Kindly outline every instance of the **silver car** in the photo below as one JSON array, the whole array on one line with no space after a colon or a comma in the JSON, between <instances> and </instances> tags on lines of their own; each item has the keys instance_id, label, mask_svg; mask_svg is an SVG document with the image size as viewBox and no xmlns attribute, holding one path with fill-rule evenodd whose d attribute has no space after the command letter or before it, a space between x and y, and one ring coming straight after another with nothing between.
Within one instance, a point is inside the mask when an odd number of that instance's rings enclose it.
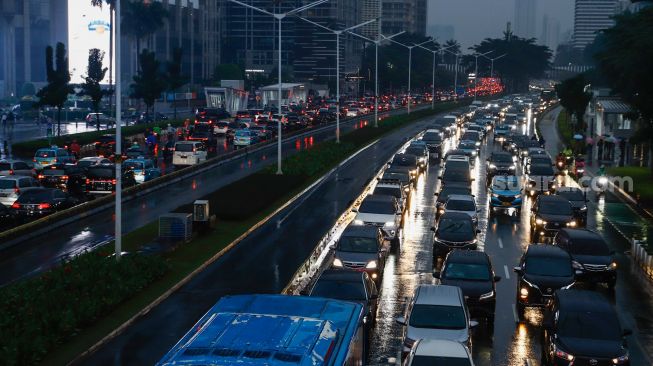
<instances>
[{"instance_id":1,"label":"silver car","mask_svg":"<svg viewBox=\"0 0 653 366\"><path fill-rule=\"evenodd\" d=\"M473 223L476 225L478 224L478 209L475 200L474 196L470 195L465 195L453 194L448 196L447 200L444 206L444 212L459 212L464 213L468 215L472 218Z\"/></svg>"},{"instance_id":2,"label":"silver car","mask_svg":"<svg viewBox=\"0 0 653 366\"><path fill-rule=\"evenodd\" d=\"M22 161L14 160L0 160L0 176L7 176L11 175L24 176L34 176L34 169L26 163Z\"/></svg>"}]
</instances>

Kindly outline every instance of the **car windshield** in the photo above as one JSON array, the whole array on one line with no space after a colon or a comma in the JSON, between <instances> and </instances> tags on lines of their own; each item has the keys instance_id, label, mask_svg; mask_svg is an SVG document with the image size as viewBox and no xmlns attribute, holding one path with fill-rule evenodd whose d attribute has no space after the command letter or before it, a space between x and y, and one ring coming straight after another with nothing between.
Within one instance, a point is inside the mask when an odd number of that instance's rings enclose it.
<instances>
[{"instance_id":1,"label":"car windshield","mask_svg":"<svg viewBox=\"0 0 653 366\"><path fill-rule=\"evenodd\" d=\"M585 197L582 191L578 190L566 190L562 191L558 191L557 194L571 201L584 201Z\"/></svg>"},{"instance_id":2,"label":"car windshield","mask_svg":"<svg viewBox=\"0 0 653 366\"><path fill-rule=\"evenodd\" d=\"M396 198L401 198L402 192L401 194L401 189L398 185L397 187L376 187L374 191L375 194L393 196Z\"/></svg>"},{"instance_id":3,"label":"car windshield","mask_svg":"<svg viewBox=\"0 0 653 366\"><path fill-rule=\"evenodd\" d=\"M470 200L448 199L446 206L447 210L462 211L474 211L476 210L475 206L474 201Z\"/></svg>"},{"instance_id":4,"label":"car windshield","mask_svg":"<svg viewBox=\"0 0 653 366\"><path fill-rule=\"evenodd\" d=\"M359 212L363 213L380 214L394 214L395 212L394 206L392 202L386 201L368 200L364 200L360 207Z\"/></svg>"},{"instance_id":5,"label":"car windshield","mask_svg":"<svg viewBox=\"0 0 653 366\"><path fill-rule=\"evenodd\" d=\"M442 218L439 223L438 228L439 233L453 233L457 234L462 233L469 233L473 231L472 221L470 220L458 219Z\"/></svg>"},{"instance_id":6,"label":"car windshield","mask_svg":"<svg viewBox=\"0 0 653 366\"><path fill-rule=\"evenodd\" d=\"M527 258L526 263L526 273L539 276L562 277L569 277L573 275L571 262L569 258L555 257L533 256Z\"/></svg>"},{"instance_id":7,"label":"car windshield","mask_svg":"<svg viewBox=\"0 0 653 366\"><path fill-rule=\"evenodd\" d=\"M436 366L440 365L453 366L471 366L469 359L465 358L458 358L439 356L433 356L419 355L413 357L410 366Z\"/></svg>"},{"instance_id":8,"label":"car windshield","mask_svg":"<svg viewBox=\"0 0 653 366\"><path fill-rule=\"evenodd\" d=\"M445 171L443 175L443 181L445 181L466 182L470 180L469 173L470 172L466 170L454 169L445 169Z\"/></svg>"},{"instance_id":9,"label":"car windshield","mask_svg":"<svg viewBox=\"0 0 653 366\"><path fill-rule=\"evenodd\" d=\"M579 239L577 238L572 240L568 246L568 249L571 254L579 255L602 256L606 256L610 255L610 250L605 241L601 238L596 238L592 239L588 238L584 239Z\"/></svg>"},{"instance_id":10,"label":"car windshield","mask_svg":"<svg viewBox=\"0 0 653 366\"><path fill-rule=\"evenodd\" d=\"M537 156L537 155L530 158L530 164L533 165L549 165L552 163L550 158L544 155L541 155Z\"/></svg>"},{"instance_id":11,"label":"car windshield","mask_svg":"<svg viewBox=\"0 0 653 366\"><path fill-rule=\"evenodd\" d=\"M469 171L469 164L467 161L463 160L447 160L446 163L446 167L448 168L464 170L465 171Z\"/></svg>"},{"instance_id":12,"label":"car windshield","mask_svg":"<svg viewBox=\"0 0 653 366\"><path fill-rule=\"evenodd\" d=\"M346 252L365 253L378 253L378 241L374 238L364 237L342 236L338 242L338 251Z\"/></svg>"},{"instance_id":13,"label":"car windshield","mask_svg":"<svg viewBox=\"0 0 653 366\"><path fill-rule=\"evenodd\" d=\"M425 141L435 141L433 142L441 141L442 139L439 133L433 132L428 132L424 134L422 138Z\"/></svg>"},{"instance_id":14,"label":"car windshield","mask_svg":"<svg viewBox=\"0 0 653 366\"><path fill-rule=\"evenodd\" d=\"M88 177L91 178L114 178L115 170L113 167L91 167L88 171Z\"/></svg>"},{"instance_id":15,"label":"car windshield","mask_svg":"<svg viewBox=\"0 0 653 366\"><path fill-rule=\"evenodd\" d=\"M471 263L447 263L444 272L444 278L454 280L488 281L490 280L490 272L487 266L483 264Z\"/></svg>"},{"instance_id":16,"label":"car windshield","mask_svg":"<svg viewBox=\"0 0 653 366\"><path fill-rule=\"evenodd\" d=\"M521 190L521 185L518 179L514 178L515 179L495 179L492 185L492 189L498 191L502 191L506 190L511 191L517 191Z\"/></svg>"},{"instance_id":17,"label":"car windshield","mask_svg":"<svg viewBox=\"0 0 653 366\"><path fill-rule=\"evenodd\" d=\"M492 162L497 163L511 163L513 162L512 157L511 155L505 154L493 154L492 157Z\"/></svg>"},{"instance_id":18,"label":"car windshield","mask_svg":"<svg viewBox=\"0 0 653 366\"><path fill-rule=\"evenodd\" d=\"M175 151L184 152L193 152L194 146L193 144L185 143L180 143L176 145L175 146Z\"/></svg>"},{"instance_id":19,"label":"car windshield","mask_svg":"<svg viewBox=\"0 0 653 366\"><path fill-rule=\"evenodd\" d=\"M363 301L366 300L366 295L364 285L362 282L337 281L327 280L318 280L310 295L314 297L318 297L333 298L343 300Z\"/></svg>"},{"instance_id":20,"label":"car windshield","mask_svg":"<svg viewBox=\"0 0 653 366\"><path fill-rule=\"evenodd\" d=\"M53 150L38 150L35 155L36 157L43 158L54 157L55 155L55 151Z\"/></svg>"},{"instance_id":21,"label":"car windshield","mask_svg":"<svg viewBox=\"0 0 653 366\"><path fill-rule=\"evenodd\" d=\"M128 161L123 164L123 165L125 169L143 169L143 165L145 165L141 162L132 161Z\"/></svg>"},{"instance_id":22,"label":"car windshield","mask_svg":"<svg viewBox=\"0 0 653 366\"><path fill-rule=\"evenodd\" d=\"M412 155L411 155L401 154L403 155L398 155L394 157L392 161L392 165L405 166L409 167L412 166L416 165L416 157Z\"/></svg>"},{"instance_id":23,"label":"car windshield","mask_svg":"<svg viewBox=\"0 0 653 366\"><path fill-rule=\"evenodd\" d=\"M572 215L572 209L571 204L567 201L542 201L539 205L538 213L553 215Z\"/></svg>"},{"instance_id":24,"label":"car windshield","mask_svg":"<svg viewBox=\"0 0 653 366\"><path fill-rule=\"evenodd\" d=\"M0 189L14 189L16 184L16 181L12 179L0 179Z\"/></svg>"},{"instance_id":25,"label":"car windshield","mask_svg":"<svg viewBox=\"0 0 653 366\"><path fill-rule=\"evenodd\" d=\"M531 175L542 176L553 176L554 174L552 167L548 165L532 165L530 169L530 173Z\"/></svg>"},{"instance_id":26,"label":"car windshield","mask_svg":"<svg viewBox=\"0 0 653 366\"><path fill-rule=\"evenodd\" d=\"M565 337L594 340L615 341L621 341L622 337L621 328L617 317L610 313L598 312L592 312L590 308L580 312L560 312L560 316L556 325L556 329L558 337Z\"/></svg>"},{"instance_id":27,"label":"car windshield","mask_svg":"<svg viewBox=\"0 0 653 366\"><path fill-rule=\"evenodd\" d=\"M246 130L238 130L235 132L235 136L238 137L250 137L250 131Z\"/></svg>"},{"instance_id":28,"label":"car windshield","mask_svg":"<svg viewBox=\"0 0 653 366\"><path fill-rule=\"evenodd\" d=\"M95 161L89 160L81 160L77 162L77 166L81 168L86 168L95 164Z\"/></svg>"},{"instance_id":29,"label":"car windshield","mask_svg":"<svg viewBox=\"0 0 653 366\"><path fill-rule=\"evenodd\" d=\"M17 201L21 203L35 203L48 202L51 197L51 192L48 190L44 190L38 189L36 190L27 191L20 195Z\"/></svg>"},{"instance_id":30,"label":"car windshield","mask_svg":"<svg viewBox=\"0 0 653 366\"><path fill-rule=\"evenodd\" d=\"M58 176L66 174L64 173L66 172L62 169L44 169L41 174L45 176Z\"/></svg>"},{"instance_id":31,"label":"car windshield","mask_svg":"<svg viewBox=\"0 0 653 366\"><path fill-rule=\"evenodd\" d=\"M415 304L410 315L409 324L411 327L420 328L443 329L466 329L467 325L464 308L460 306L430 305L425 304Z\"/></svg>"},{"instance_id":32,"label":"car windshield","mask_svg":"<svg viewBox=\"0 0 653 366\"><path fill-rule=\"evenodd\" d=\"M447 199L449 195L456 194L470 194L471 190L469 188L461 187L445 187L439 194L438 198L442 200Z\"/></svg>"},{"instance_id":33,"label":"car windshield","mask_svg":"<svg viewBox=\"0 0 653 366\"><path fill-rule=\"evenodd\" d=\"M419 157L425 155L425 150L424 148L416 147L411 147L407 148L405 153L408 154L414 155Z\"/></svg>"}]
</instances>

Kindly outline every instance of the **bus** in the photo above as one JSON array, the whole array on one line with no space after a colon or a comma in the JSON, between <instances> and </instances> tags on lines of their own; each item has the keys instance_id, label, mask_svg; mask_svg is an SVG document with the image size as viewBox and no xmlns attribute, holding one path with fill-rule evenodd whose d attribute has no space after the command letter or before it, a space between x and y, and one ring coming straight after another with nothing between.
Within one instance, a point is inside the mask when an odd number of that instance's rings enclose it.
<instances>
[{"instance_id":1,"label":"bus","mask_svg":"<svg viewBox=\"0 0 653 366\"><path fill-rule=\"evenodd\" d=\"M184 365L217 365L232 364L289 366L294 365L325 365L362 365L365 359L364 312L361 304L351 302L315 297L280 295L235 295L221 298L180 340L156 365L161 366Z\"/></svg>"}]
</instances>

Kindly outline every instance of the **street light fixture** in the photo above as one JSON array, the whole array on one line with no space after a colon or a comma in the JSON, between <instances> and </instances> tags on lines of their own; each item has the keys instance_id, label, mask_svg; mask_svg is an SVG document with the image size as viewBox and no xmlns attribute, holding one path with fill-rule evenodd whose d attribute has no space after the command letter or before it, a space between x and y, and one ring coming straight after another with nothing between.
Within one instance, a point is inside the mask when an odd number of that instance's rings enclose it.
<instances>
[{"instance_id":1,"label":"street light fixture","mask_svg":"<svg viewBox=\"0 0 653 366\"><path fill-rule=\"evenodd\" d=\"M117 61L115 65L116 81L115 79L116 109L116 132L115 137L116 141L115 166L116 175L115 194L115 210L114 233L115 256L117 261L120 260L122 252L122 208L121 204L122 198L122 171L121 173L122 155L121 118L121 99L122 95L121 76L121 1L116 1L115 4L115 56Z\"/></svg>"},{"instance_id":2,"label":"street light fixture","mask_svg":"<svg viewBox=\"0 0 653 366\"><path fill-rule=\"evenodd\" d=\"M453 47L458 46L454 44L447 47L441 48L435 49L437 50L432 50L428 48L421 45L417 45L419 47L430 52L432 52L433 56L432 79L432 109L436 108L435 107L435 81L436 59L436 54L443 51Z\"/></svg>"},{"instance_id":3,"label":"street light fixture","mask_svg":"<svg viewBox=\"0 0 653 366\"><path fill-rule=\"evenodd\" d=\"M409 45L404 44L388 38L382 35L381 36L385 39L402 46L408 48L409 52L409 59L408 82L408 87L407 110L407 114L410 114L411 94L411 81L412 61L412 48L420 46L433 41L430 39L419 44L415 44Z\"/></svg>"},{"instance_id":4,"label":"street light fixture","mask_svg":"<svg viewBox=\"0 0 653 366\"><path fill-rule=\"evenodd\" d=\"M494 49L489 51L482 54L477 53L473 55L475 58L475 69L474 88L474 101L476 101L477 95L477 90L478 70L478 58L483 56L484 57L490 53L494 52Z\"/></svg>"},{"instance_id":5,"label":"street light fixture","mask_svg":"<svg viewBox=\"0 0 653 366\"><path fill-rule=\"evenodd\" d=\"M357 25L346 28L342 30L334 30L305 18L298 16L296 16L300 19L332 33L336 35L336 105L337 109L336 118L336 143L340 143L340 73L340 43L339 36L344 32L348 32L352 30L366 25L374 22L378 20L378 18L372 19L364 22Z\"/></svg>"},{"instance_id":6,"label":"street light fixture","mask_svg":"<svg viewBox=\"0 0 653 366\"><path fill-rule=\"evenodd\" d=\"M454 89L453 87L454 93L454 98L457 99L457 88L458 68L459 58L461 55L460 51L455 53L447 49L442 49L442 50L455 56L454 75ZM457 45L452 45L455 46Z\"/></svg>"},{"instance_id":7,"label":"street light fixture","mask_svg":"<svg viewBox=\"0 0 653 366\"><path fill-rule=\"evenodd\" d=\"M280 117L282 113L281 107L282 95L282 75L281 70L282 48L282 34L281 30L282 20L289 15L292 15L303 11L318 5L328 2L328 0L319 0L283 13L275 13L243 3L237 0L229 0L229 1L262 13L272 16L278 20L278 113ZM278 168L276 174L279 175L283 174L282 169L282 123L279 119L278 124L278 144L277 148L278 162Z\"/></svg>"},{"instance_id":8,"label":"street light fixture","mask_svg":"<svg viewBox=\"0 0 653 366\"><path fill-rule=\"evenodd\" d=\"M491 72L490 77L493 78L494 62L495 61L504 57L507 56L507 53L506 53L494 58L491 58L486 56L482 56L491 61Z\"/></svg>"},{"instance_id":9,"label":"street light fixture","mask_svg":"<svg viewBox=\"0 0 653 366\"><path fill-rule=\"evenodd\" d=\"M348 33L375 44L375 116L374 127L378 127L378 104L379 92L378 88L379 84L378 79L378 52L379 44L384 40L381 35L381 37L374 40L348 30ZM385 38L390 39L402 34L406 32L404 31L385 37Z\"/></svg>"}]
</instances>

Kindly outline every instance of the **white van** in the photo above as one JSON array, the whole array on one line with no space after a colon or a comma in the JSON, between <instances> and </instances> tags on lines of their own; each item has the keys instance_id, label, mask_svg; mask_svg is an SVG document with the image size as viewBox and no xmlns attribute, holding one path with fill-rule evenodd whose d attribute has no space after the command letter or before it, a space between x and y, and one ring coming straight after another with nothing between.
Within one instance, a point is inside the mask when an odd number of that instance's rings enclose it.
<instances>
[{"instance_id":1,"label":"white van","mask_svg":"<svg viewBox=\"0 0 653 366\"><path fill-rule=\"evenodd\" d=\"M206 148L202 142L196 141L180 141L175 143L175 148L173 156L173 162L172 162L174 166L182 166L199 164L207 159L207 153Z\"/></svg>"}]
</instances>

